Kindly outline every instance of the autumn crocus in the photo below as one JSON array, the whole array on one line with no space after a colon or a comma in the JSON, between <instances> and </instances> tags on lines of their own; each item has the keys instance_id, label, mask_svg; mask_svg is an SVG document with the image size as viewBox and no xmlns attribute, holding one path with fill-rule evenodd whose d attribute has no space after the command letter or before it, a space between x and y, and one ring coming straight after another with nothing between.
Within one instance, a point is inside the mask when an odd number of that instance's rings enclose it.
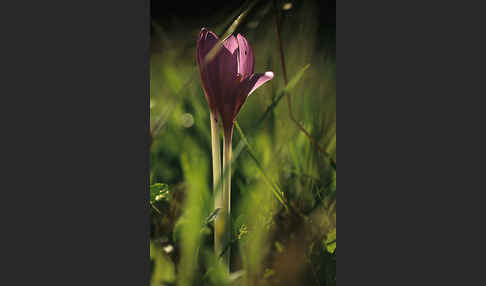
<instances>
[{"instance_id":1,"label":"autumn crocus","mask_svg":"<svg viewBox=\"0 0 486 286\"><path fill-rule=\"evenodd\" d=\"M215 221L215 250L217 255L221 254L229 243L231 230L230 225L231 152L232 133L235 119L248 96L260 86L273 78L273 72L254 73L254 56L253 49L245 38L240 33L236 37L232 35L221 42L215 34L205 28L201 28L197 42L196 58L205 95L210 109L212 144L213 172L213 185L215 197L215 208L220 208L220 212ZM221 176L220 149L218 123L222 124L224 137L223 154L223 168L224 172L223 185L223 191L218 193L216 189ZM228 248L223 255L223 261L228 268L230 255Z\"/></svg>"}]
</instances>

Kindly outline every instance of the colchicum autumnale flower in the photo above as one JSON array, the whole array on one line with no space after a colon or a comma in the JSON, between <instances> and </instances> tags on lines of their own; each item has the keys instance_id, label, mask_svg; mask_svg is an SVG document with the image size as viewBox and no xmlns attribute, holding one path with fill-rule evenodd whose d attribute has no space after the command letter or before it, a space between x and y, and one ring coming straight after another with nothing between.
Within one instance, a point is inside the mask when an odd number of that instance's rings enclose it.
<instances>
[{"instance_id":1,"label":"colchicum autumnale flower","mask_svg":"<svg viewBox=\"0 0 486 286\"><path fill-rule=\"evenodd\" d=\"M263 84L273 78L273 72L269 71L264 73L254 73L254 55L253 50L246 39L240 33L236 37L232 35L225 40L222 46L212 60L205 62L206 57L219 40L215 34L203 27L200 32L196 47L197 53L196 57L205 94L207 100L212 113L219 115L221 118L225 135L232 131L233 125L239 111L249 95Z\"/></svg>"},{"instance_id":2,"label":"colchicum autumnale flower","mask_svg":"<svg viewBox=\"0 0 486 286\"><path fill-rule=\"evenodd\" d=\"M236 37L232 35L226 39L217 47L219 40L217 36L206 28L202 28L197 41L196 52L196 58L204 91L210 110L212 146L213 176L213 185L215 202L214 207L220 211L215 220L214 237L215 254L221 257L226 270L229 274L230 258L230 251L227 247L231 240L230 214L231 204L231 145L234 122L242 106L250 94L263 84L273 78L273 72L269 71L264 73L254 73L254 56L253 49L242 35L238 34ZM218 119L222 122L224 136L223 155L223 167L222 192L217 191L221 176L221 169Z\"/></svg>"}]
</instances>

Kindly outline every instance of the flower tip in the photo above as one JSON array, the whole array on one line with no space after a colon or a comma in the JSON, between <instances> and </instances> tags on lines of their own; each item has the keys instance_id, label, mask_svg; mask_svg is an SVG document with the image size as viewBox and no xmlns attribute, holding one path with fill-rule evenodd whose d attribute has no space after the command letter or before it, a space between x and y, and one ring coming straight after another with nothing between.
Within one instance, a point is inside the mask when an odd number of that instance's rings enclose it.
<instances>
[{"instance_id":1,"label":"flower tip","mask_svg":"<svg viewBox=\"0 0 486 286\"><path fill-rule=\"evenodd\" d=\"M213 38L217 40L218 40L218 36L213 32L207 28L206 27L202 27L199 33L199 39L202 40L206 40L208 38Z\"/></svg>"},{"instance_id":2,"label":"flower tip","mask_svg":"<svg viewBox=\"0 0 486 286\"><path fill-rule=\"evenodd\" d=\"M202 27L199 33L200 36L205 34L208 33L208 29L206 27Z\"/></svg>"},{"instance_id":3,"label":"flower tip","mask_svg":"<svg viewBox=\"0 0 486 286\"><path fill-rule=\"evenodd\" d=\"M269 78L270 79L272 79L274 77L274 73L271 71L267 71L266 73L265 71L265 76Z\"/></svg>"},{"instance_id":4,"label":"flower tip","mask_svg":"<svg viewBox=\"0 0 486 286\"><path fill-rule=\"evenodd\" d=\"M247 43L249 42L247 40L242 34L238 33L236 37L238 40L239 41L243 41Z\"/></svg>"}]
</instances>

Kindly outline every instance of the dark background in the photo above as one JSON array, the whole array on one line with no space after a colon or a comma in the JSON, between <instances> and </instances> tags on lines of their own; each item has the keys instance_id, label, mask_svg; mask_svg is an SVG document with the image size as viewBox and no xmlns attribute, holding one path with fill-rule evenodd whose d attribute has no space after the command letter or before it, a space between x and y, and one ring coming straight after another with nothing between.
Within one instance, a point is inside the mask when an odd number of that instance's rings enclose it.
<instances>
[{"instance_id":1,"label":"dark background","mask_svg":"<svg viewBox=\"0 0 486 286\"><path fill-rule=\"evenodd\" d=\"M213 12L219 10L233 10L243 5L246 1L238 0L240 1L196 1L192 2L182 1L175 1L153 0L151 2L151 14L152 20L158 21L165 17L174 16L182 19L201 18L210 17ZM325 1L319 1L320 11L320 18L323 23L336 25L336 1L323 0ZM284 1L287 2L300 2L298 1ZM283 3L283 1L278 1L279 3Z\"/></svg>"},{"instance_id":2,"label":"dark background","mask_svg":"<svg viewBox=\"0 0 486 286\"><path fill-rule=\"evenodd\" d=\"M234 11L249 1L195 1L191 2L177 1L151 0L151 20L160 23L171 26L171 19L175 18L179 20L183 23L189 23L200 22L206 19L214 17L215 15L227 13ZM331 53L335 56L336 34L336 1L329 0L315 1L319 9L319 14L318 18L319 24L319 33L325 41L320 44L325 45L331 49ZM301 5L304 0L287 1L277 0L276 2L279 7L285 3L290 2L294 5ZM254 8L256 10L272 0L268 1L259 1ZM287 16L292 16L293 10L282 12Z\"/></svg>"}]
</instances>

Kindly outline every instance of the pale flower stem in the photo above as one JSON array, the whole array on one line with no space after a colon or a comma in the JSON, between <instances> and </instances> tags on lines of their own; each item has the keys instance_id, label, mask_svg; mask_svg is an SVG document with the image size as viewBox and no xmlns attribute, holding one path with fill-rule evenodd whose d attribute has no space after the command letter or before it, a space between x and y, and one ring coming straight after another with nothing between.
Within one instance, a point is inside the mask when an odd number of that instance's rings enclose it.
<instances>
[{"instance_id":1,"label":"pale flower stem","mask_svg":"<svg viewBox=\"0 0 486 286\"><path fill-rule=\"evenodd\" d=\"M210 112L211 124L212 150L213 181L214 209L221 209L216 217L214 227L214 248L216 257L219 257L223 251L228 241L226 237L225 222L226 222L224 193L221 189L221 172L222 174L221 165L221 159L220 140L219 127L215 116ZM222 262L226 262L225 257Z\"/></svg>"},{"instance_id":2,"label":"pale flower stem","mask_svg":"<svg viewBox=\"0 0 486 286\"><path fill-rule=\"evenodd\" d=\"M221 161L220 140L219 127L215 115L210 111L211 129L212 153L213 182L214 209L220 208L221 210L223 207L223 201L222 192L218 190L220 188L221 172ZM218 215L215 221L214 242L215 252L218 256L221 251L221 236L220 231L216 231L219 229L218 219L219 215Z\"/></svg>"},{"instance_id":3,"label":"pale flower stem","mask_svg":"<svg viewBox=\"0 0 486 286\"><path fill-rule=\"evenodd\" d=\"M223 158L223 189L222 193L223 207L221 211L221 215L217 217L221 218L221 230L223 231L221 243L222 251L226 250L225 251L222 257L222 261L225 266L225 270L229 273L230 263L230 252L231 230L231 171L232 149L232 131L230 131L229 134L224 133ZM223 249L227 247L227 250Z\"/></svg>"}]
</instances>

